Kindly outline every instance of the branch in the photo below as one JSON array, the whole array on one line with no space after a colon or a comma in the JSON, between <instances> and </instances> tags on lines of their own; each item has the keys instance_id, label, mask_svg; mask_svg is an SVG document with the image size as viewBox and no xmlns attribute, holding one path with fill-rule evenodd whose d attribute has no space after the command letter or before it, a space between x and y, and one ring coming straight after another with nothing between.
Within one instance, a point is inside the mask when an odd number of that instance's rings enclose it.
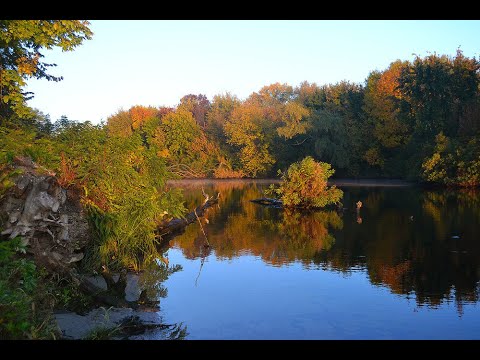
<instances>
[{"instance_id":1,"label":"branch","mask_svg":"<svg viewBox=\"0 0 480 360\"><path fill-rule=\"evenodd\" d=\"M189 213L183 218L175 218L166 223L159 226L157 230L158 235L162 237L166 235L171 235L171 234L181 230L190 224L196 221L199 217L203 216L207 209L214 205L218 203L220 195L219 192L216 197L210 197L205 201L203 205L197 206L194 210Z\"/></svg>"}]
</instances>

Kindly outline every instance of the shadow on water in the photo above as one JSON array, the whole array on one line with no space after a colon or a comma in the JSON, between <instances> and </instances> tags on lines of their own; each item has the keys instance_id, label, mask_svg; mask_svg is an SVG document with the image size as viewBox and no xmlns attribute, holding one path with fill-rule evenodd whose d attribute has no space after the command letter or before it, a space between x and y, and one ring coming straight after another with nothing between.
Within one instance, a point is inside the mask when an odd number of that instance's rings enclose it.
<instances>
[{"instance_id":1,"label":"shadow on water","mask_svg":"<svg viewBox=\"0 0 480 360\"><path fill-rule=\"evenodd\" d=\"M476 303L479 299L478 287L480 275L480 244L478 230L480 219L480 195L478 191L439 190L427 191L417 188L343 187L345 212L325 211L303 214L259 206L249 201L262 195L262 191L269 185L264 182L220 181L206 183L202 185L185 183L178 185L184 188L187 208L192 208L203 200L201 186L210 194L221 192L219 205L210 210L205 218L201 220L208 237L209 248L205 247L205 237L197 224L190 225L184 233L170 242L170 246L180 249L187 259L204 258L213 253L217 259L232 259L247 254L261 258L267 264L279 267L293 263L301 263L305 270L319 268L342 273L346 275L359 270L365 271L372 285L386 287L392 292L409 298L414 295L419 306L427 306L434 309L443 302L454 302L461 317L463 303ZM360 210L356 211L356 203L359 199L363 205Z\"/></svg>"}]
</instances>

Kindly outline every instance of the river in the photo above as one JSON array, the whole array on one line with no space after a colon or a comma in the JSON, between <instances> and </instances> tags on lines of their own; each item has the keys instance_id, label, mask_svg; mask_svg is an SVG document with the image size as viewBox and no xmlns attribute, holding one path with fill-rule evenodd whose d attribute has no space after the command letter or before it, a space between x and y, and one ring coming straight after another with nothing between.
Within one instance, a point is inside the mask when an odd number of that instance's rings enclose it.
<instances>
[{"instance_id":1,"label":"river","mask_svg":"<svg viewBox=\"0 0 480 360\"><path fill-rule=\"evenodd\" d=\"M201 226L197 223L190 225L183 234L173 239L165 256L171 266L178 265L181 270L172 274L161 285L167 290L160 302L162 315L167 323L182 323L187 331L186 339L480 339L479 281L480 277L480 195L477 191L427 190L412 186L350 186L344 183L343 213L320 211L308 214L292 213L251 203L251 199L261 197L269 181L208 181L175 183L184 189L187 208L191 209L203 200L201 188L210 194L221 192L219 205L210 209ZM358 200L364 204L358 213L355 208ZM156 338L154 332L145 338Z\"/></svg>"}]
</instances>

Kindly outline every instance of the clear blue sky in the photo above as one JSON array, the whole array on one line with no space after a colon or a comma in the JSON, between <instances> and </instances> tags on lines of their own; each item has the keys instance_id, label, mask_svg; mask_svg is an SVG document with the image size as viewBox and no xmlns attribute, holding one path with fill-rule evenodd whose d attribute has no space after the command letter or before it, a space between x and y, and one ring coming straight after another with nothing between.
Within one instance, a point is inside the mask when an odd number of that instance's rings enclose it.
<instances>
[{"instance_id":1,"label":"clear blue sky","mask_svg":"<svg viewBox=\"0 0 480 360\"><path fill-rule=\"evenodd\" d=\"M128 109L131 105L175 106L181 97L189 93L204 94L211 100L213 95L228 91L243 99L264 85L279 82L295 86L304 80L321 85L346 80L362 83L373 69L383 70L395 59L412 60L414 53L423 56L431 52L454 55L459 45L466 56L479 58L480 21L360 21L191 21L140 21L90 21L94 37L72 52L46 51L44 61L58 63L51 73L64 76L64 80L57 83L40 80L29 80L28 90L35 92L35 98L28 103L56 120L63 114L74 120L89 120L97 124L121 108Z\"/></svg>"}]
</instances>

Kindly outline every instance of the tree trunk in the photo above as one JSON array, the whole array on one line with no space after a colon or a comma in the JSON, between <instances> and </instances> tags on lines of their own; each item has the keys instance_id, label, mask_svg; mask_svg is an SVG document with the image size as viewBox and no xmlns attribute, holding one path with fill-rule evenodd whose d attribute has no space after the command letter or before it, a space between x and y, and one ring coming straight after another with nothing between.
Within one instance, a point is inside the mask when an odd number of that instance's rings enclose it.
<instances>
[{"instance_id":1,"label":"tree trunk","mask_svg":"<svg viewBox=\"0 0 480 360\"><path fill-rule=\"evenodd\" d=\"M204 194L206 201L201 205L197 206L194 210L189 213L183 218L177 218L170 220L170 221L159 226L156 233L162 237L171 237L175 233L179 232L185 228L188 225L196 221L197 221L197 217L199 218L203 216L207 209L214 205L218 203L220 194L218 193L216 197L210 198Z\"/></svg>"}]
</instances>

